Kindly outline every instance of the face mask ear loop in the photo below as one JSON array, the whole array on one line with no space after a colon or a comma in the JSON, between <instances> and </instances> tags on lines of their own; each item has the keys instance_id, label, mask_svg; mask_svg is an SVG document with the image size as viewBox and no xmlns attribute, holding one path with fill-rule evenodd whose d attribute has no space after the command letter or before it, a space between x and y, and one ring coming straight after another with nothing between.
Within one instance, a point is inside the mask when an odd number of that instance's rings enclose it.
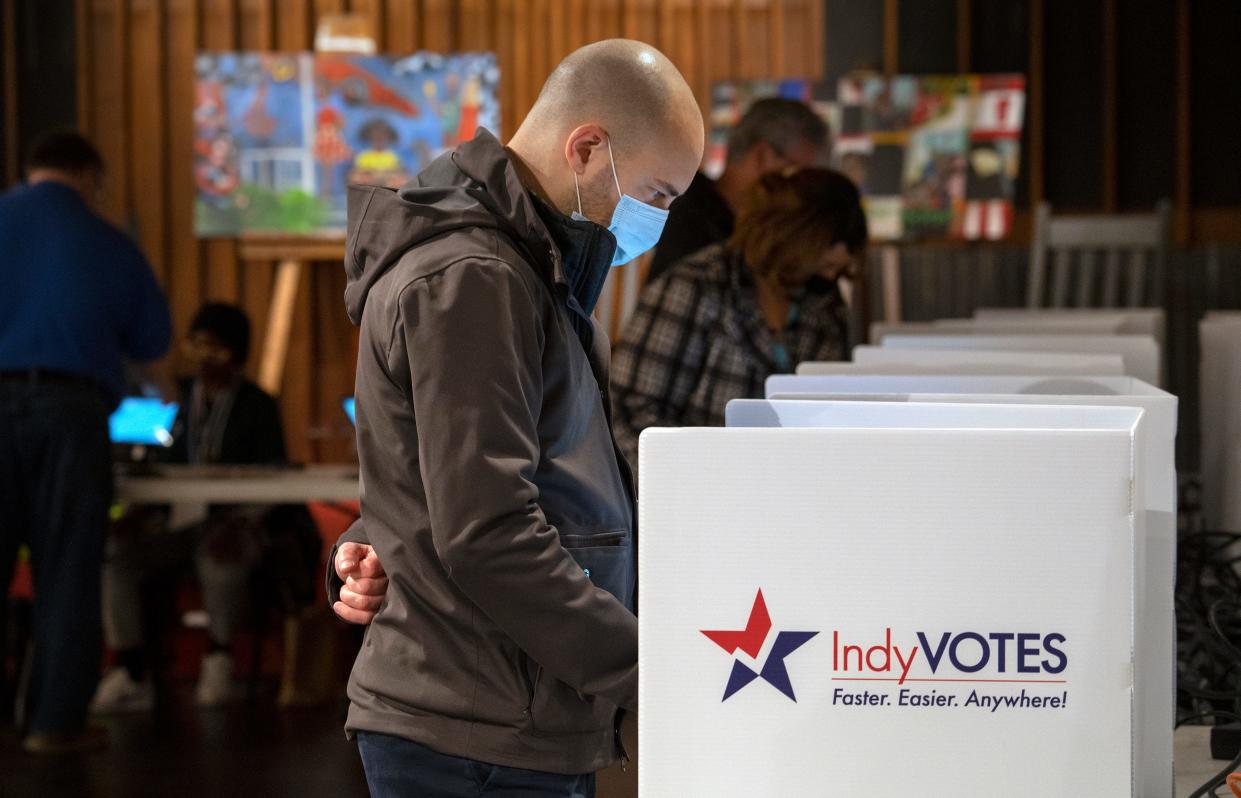
<instances>
[{"instance_id":1,"label":"face mask ear loop","mask_svg":"<svg viewBox=\"0 0 1241 798\"><path fill-rule=\"evenodd\" d=\"M583 215L580 194L580 190L578 176L574 168L573 174L575 183L575 191L577 202L577 211L579 215Z\"/></svg>"},{"instance_id":2,"label":"face mask ear loop","mask_svg":"<svg viewBox=\"0 0 1241 798\"><path fill-rule=\"evenodd\" d=\"M616 187L618 193L618 197L622 197L624 196L620 186L615 167L614 157L610 142L610 134L607 141L607 145L609 150L609 157Z\"/></svg>"}]
</instances>

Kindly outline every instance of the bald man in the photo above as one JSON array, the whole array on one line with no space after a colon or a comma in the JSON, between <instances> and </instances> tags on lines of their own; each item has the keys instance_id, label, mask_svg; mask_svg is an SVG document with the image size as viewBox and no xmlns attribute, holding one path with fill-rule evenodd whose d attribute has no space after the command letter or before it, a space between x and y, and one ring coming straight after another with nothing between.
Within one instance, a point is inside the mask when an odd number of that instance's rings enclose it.
<instances>
[{"instance_id":1,"label":"bald man","mask_svg":"<svg viewBox=\"0 0 1241 798\"><path fill-rule=\"evenodd\" d=\"M699 108L682 76L660 52L640 42L613 39L579 49L555 69L522 126L505 148L487 131L435 162L402 189L350 188L346 305L351 319L361 327L355 407L367 543L342 544L334 558L333 588L340 594L339 613L374 611L357 600L388 580L350 679L347 730L356 739L373 796L594 795L594 772L625 756L619 745L620 712L637 707L636 543L634 485L609 429L608 339L590 316L610 268L633 259L658 241L670 202L687 188L702 157L704 134Z\"/></svg>"}]
</instances>

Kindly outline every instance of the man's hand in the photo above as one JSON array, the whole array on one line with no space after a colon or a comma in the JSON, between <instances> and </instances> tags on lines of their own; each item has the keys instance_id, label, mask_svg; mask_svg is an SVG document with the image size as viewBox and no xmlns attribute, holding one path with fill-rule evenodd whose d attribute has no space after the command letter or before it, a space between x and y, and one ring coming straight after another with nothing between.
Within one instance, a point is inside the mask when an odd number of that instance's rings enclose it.
<instances>
[{"instance_id":1,"label":"man's hand","mask_svg":"<svg viewBox=\"0 0 1241 798\"><path fill-rule=\"evenodd\" d=\"M333 609L340 618L348 622L365 625L372 621L381 605L388 586L388 578L376 552L372 546L355 542L346 542L337 549L334 565L337 576L345 583L340 592L340 600L334 604Z\"/></svg>"}]
</instances>

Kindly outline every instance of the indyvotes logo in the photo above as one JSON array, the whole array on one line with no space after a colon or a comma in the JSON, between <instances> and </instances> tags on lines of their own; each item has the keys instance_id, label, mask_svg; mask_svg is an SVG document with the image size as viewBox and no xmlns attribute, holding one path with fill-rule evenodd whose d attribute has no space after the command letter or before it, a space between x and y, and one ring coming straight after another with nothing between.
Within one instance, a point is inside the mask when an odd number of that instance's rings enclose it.
<instances>
[{"instance_id":1,"label":"indyvotes logo","mask_svg":"<svg viewBox=\"0 0 1241 798\"><path fill-rule=\"evenodd\" d=\"M806 631L779 631L765 660L757 672L740 660L735 658L722 701L726 700L759 677L766 681L792 700L797 701L785 664L785 658L819 633ZM705 630L700 632L729 654L735 654L739 649L755 661L760 656L773 626L761 589L757 593L745 629L733 631Z\"/></svg>"}]
</instances>

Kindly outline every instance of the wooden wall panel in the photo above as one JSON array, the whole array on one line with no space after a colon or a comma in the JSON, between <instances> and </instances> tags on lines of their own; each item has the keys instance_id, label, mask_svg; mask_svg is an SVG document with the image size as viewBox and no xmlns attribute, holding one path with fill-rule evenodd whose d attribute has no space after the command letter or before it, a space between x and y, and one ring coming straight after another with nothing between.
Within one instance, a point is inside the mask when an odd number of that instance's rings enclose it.
<instances>
[{"instance_id":1,"label":"wooden wall panel","mask_svg":"<svg viewBox=\"0 0 1241 798\"><path fill-rule=\"evenodd\" d=\"M460 49L467 51L484 51L493 50L495 46L495 8L493 0L460 0L457 29Z\"/></svg>"},{"instance_id":2,"label":"wooden wall panel","mask_svg":"<svg viewBox=\"0 0 1241 798\"><path fill-rule=\"evenodd\" d=\"M299 282L281 394L282 415L289 458L299 462L315 461L315 446L312 437L313 421L321 404L314 374L322 365L315 362L314 341L320 337L319 326L330 320L318 318L314 312L313 297L317 286L324 278L318 273L334 267L308 267ZM342 316L344 307L338 305Z\"/></svg>"},{"instance_id":3,"label":"wooden wall panel","mask_svg":"<svg viewBox=\"0 0 1241 798\"><path fill-rule=\"evenodd\" d=\"M244 50L266 51L274 49L274 33L272 13L272 0L240 0L240 47Z\"/></svg>"},{"instance_id":4,"label":"wooden wall panel","mask_svg":"<svg viewBox=\"0 0 1241 798\"><path fill-rule=\"evenodd\" d=\"M745 58L740 51L739 42L734 34L736 12L733 0L699 0L699 32L698 51L702 55L699 73L693 85L699 94L701 103L709 103L712 85L715 81L734 76L746 77Z\"/></svg>"},{"instance_id":5,"label":"wooden wall panel","mask_svg":"<svg viewBox=\"0 0 1241 798\"><path fill-rule=\"evenodd\" d=\"M273 23L275 31L275 49L282 51L293 51L309 48L312 43L310 0L275 0L273 15Z\"/></svg>"},{"instance_id":6,"label":"wooden wall panel","mask_svg":"<svg viewBox=\"0 0 1241 798\"><path fill-rule=\"evenodd\" d=\"M494 45L500 73L501 123L503 137L507 138L515 132L517 126L518 112L514 102L514 85L529 78L525 66L519 66L515 44L517 19L517 0L494 0Z\"/></svg>"},{"instance_id":7,"label":"wooden wall panel","mask_svg":"<svg viewBox=\"0 0 1241 798\"><path fill-rule=\"evenodd\" d=\"M548 49L544 58L545 74L550 72L574 47L570 42L569 29L569 4L567 0L546 0L547 4L548 28Z\"/></svg>"},{"instance_id":8,"label":"wooden wall panel","mask_svg":"<svg viewBox=\"0 0 1241 798\"><path fill-rule=\"evenodd\" d=\"M329 462L347 461L353 457L354 436L353 431L341 409L341 399L353 393L354 363L358 340L356 332L343 313L342 298L347 284L343 269L323 267L314 281L314 316L316 320L313 356L315 366L314 381L317 387L317 402L314 409L314 459Z\"/></svg>"},{"instance_id":9,"label":"wooden wall panel","mask_svg":"<svg viewBox=\"0 0 1241 798\"><path fill-rule=\"evenodd\" d=\"M382 20L377 19L380 4L375 2L375 10L371 15L377 26L377 40L380 46L389 52L409 52L418 48L418 9L415 3L410 0L387 0L384 10L385 15Z\"/></svg>"},{"instance_id":10,"label":"wooden wall panel","mask_svg":"<svg viewBox=\"0 0 1241 798\"><path fill-rule=\"evenodd\" d=\"M768 31L772 10L781 3L773 3L770 10L765 3L759 6L749 0L734 0L735 6L733 17L734 26L733 37L735 42L737 63L741 77L760 78L780 73L772 68L772 54Z\"/></svg>"},{"instance_id":11,"label":"wooden wall panel","mask_svg":"<svg viewBox=\"0 0 1241 798\"><path fill-rule=\"evenodd\" d=\"M93 0L90 31L82 32L89 37L92 60L90 74L93 84L90 90L93 103L89 130L109 169L105 184L102 206L104 213L113 221L127 228L132 208L130 204L128 141L126 122L127 95L125 73L125 54L127 50L127 11L124 0Z\"/></svg>"},{"instance_id":12,"label":"wooden wall panel","mask_svg":"<svg viewBox=\"0 0 1241 798\"><path fill-rule=\"evenodd\" d=\"M658 42L660 17L658 13L658 0L625 0L622 7L622 35L628 38L654 43Z\"/></svg>"},{"instance_id":13,"label":"wooden wall panel","mask_svg":"<svg viewBox=\"0 0 1241 798\"><path fill-rule=\"evenodd\" d=\"M588 10L586 6L586 0L567 0L568 4L566 34L569 38L570 45L574 48L582 46L590 41L587 29Z\"/></svg>"},{"instance_id":14,"label":"wooden wall panel","mask_svg":"<svg viewBox=\"0 0 1241 798\"><path fill-rule=\"evenodd\" d=\"M524 29L519 29L517 34L528 46L528 74L530 78L527 91L522 96L522 107L532 104L537 97L538 87L533 84L535 75L546 76L554 66L548 64L551 49L549 31L551 23L548 0L527 0L526 12L528 16Z\"/></svg>"},{"instance_id":15,"label":"wooden wall panel","mask_svg":"<svg viewBox=\"0 0 1241 798\"><path fill-rule=\"evenodd\" d=\"M193 144L194 62L197 51L233 49L299 51L312 47L315 23L324 15L354 11L371 19L382 50L400 53L418 49L496 51L501 69L502 135L510 137L535 98L547 73L570 51L590 41L622 35L656 43L682 69L706 110L712 80L743 76L819 76L822 34L821 0L79 0L79 116L83 128L96 140L110 167L103 209L110 219L133 230L168 291L178 336L202 301L216 299L239 303L251 316L255 341L250 370L253 375L273 288L274 262L267 260L242 262L236 240L199 241L193 235ZM357 334L343 312L344 273L337 262L308 267L299 285L288 358L280 397L291 456L303 460L339 460L352 458L351 436L338 402L352 391Z\"/></svg>"},{"instance_id":16,"label":"wooden wall panel","mask_svg":"<svg viewBox=\"0 0 1241 798\"><path fill-rule=\"evenodd\" d=\"M198 12L196 0L169 0L165 19L167 48L166 91L167 103L161 112L168 132L168 150L165 161L167 201L169 207L168 290L175 332L179 333L185 329L201 299L200 262L198 243L194 235L193 212L194 181L190 157L193 147L192 113L194 104L195 56L198 49Z\"/></svg>"},{"instance_id":17,"label":"wooden wall panel","mask_svg":"<svg viewBox=\"0 0 1241 798\"><path fill-rule=\"evenodd\" d=\"M163 67L165 43L163 28L163 3L158 0L134 0L130 6L129 26L130 34L129 84L128 129L132 132L127 143L130 157L130 194L133 198L133 216L138 240L153 265L164 286L168 287L170 262L166 255L165 238L166 213L165 188L167 127L162 108L166 75Z\"/></svg>"},{"instance_id":18,"label":"wooden wall panel","mask_svg":"<svg viewBox=\"0 0 1241 798\"><path fill-rule=\"evenodd\" d=\"M92 30L92 0L75 0L75 30L82 33L76 36L75 49L77 80L77 93L76 102L78 126L87 131L92 129L93 102L92 57L92 38L88 32ZM6 2L4 6L5 20L5 92L16 92L16 67L17 51L15 26L12 21L16 14L16 4ZM7 117L4 122L8 137L15 133L17 120L15 97L13 102L6 100ZM15 161L7 173L10 178L16 175L17 165ZM11 155L16 162L16 149L12 153L6 152L6 157Z\"/></svg>"},{"instance_id":19,"label":"wooden wall panel","mask_svg":"<svg viewBox=\"0 0 1241 798\"><path fill-rule=\"evenodd\" d=\"M387 50L384 41L384 33L386 26L386 11L384 0L351 0L345 4L345 11L350 14L360 16L368 20L369 30L372 36L376 40L378 49L382 51Z\"/></svg>"},{"instance_id":20,"label":"wooden wall panel","mask_svg":"<svg viewBox=\"0 0 1241 798\"><path fill-rule=\"evenodd\" d=\"M349 8L344 0L313 0L312 6L314 18L316 21L323 16L334 15L345 13Z\"/></svg>"},{"instance_id":21,"label":"wooden wall panel","mask_svg":"<svg viewBox=\"0 0 1241 798\"><path fill-rule=\"evenodd\" d=\"M450 51L457 48L455 32L457 28L456 19L458 8L457 0L422 0L422 36L418 47L439 52Z\"/></svg>"}]
</instances>

